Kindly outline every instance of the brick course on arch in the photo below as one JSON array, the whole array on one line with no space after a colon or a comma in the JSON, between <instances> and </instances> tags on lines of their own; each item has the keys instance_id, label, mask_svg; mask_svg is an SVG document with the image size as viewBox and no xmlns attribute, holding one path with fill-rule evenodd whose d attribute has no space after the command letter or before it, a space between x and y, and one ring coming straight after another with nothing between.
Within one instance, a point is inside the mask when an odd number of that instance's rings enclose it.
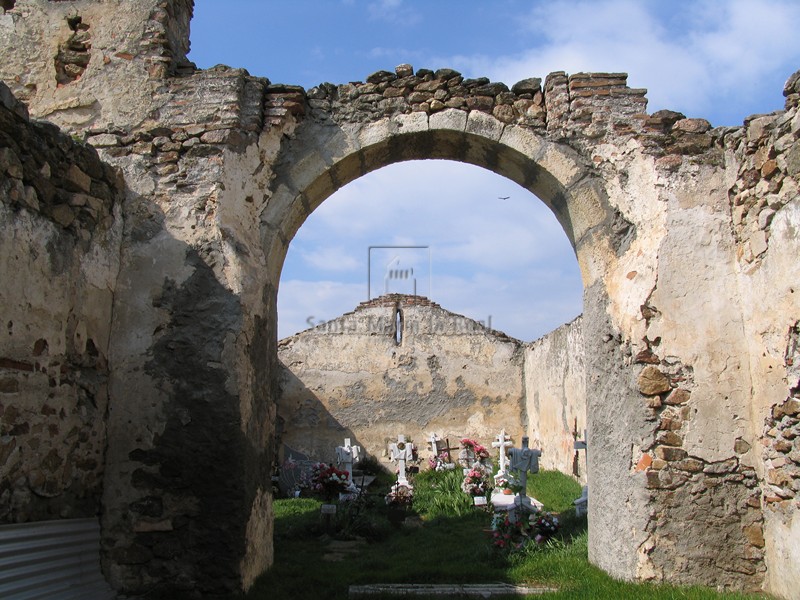
<instances>
[{"instance_id":1,"label":"brick course on arch","mask_svg":"<svg viewBox=\"0 0 800 600\"><path fill-rule=\"evenodd\" d=\"M0 401L3 405L1 519L7 523L102 513L104 572L116 589L162 597L208 597L246 588L271 562L271 472L277 386L276 294L286 249L307 216L335 190L366 173L404 159L447 158L484 167L524 185L552 209L574 247L585 285L582 327L586 367L590 502L590 560L616 577L767 591L788 598L800 585L798 547L797 378L799 175L798 74L787 81L785 110L749 119L743 127L711 129L707 122L668 111L647 115L643 90L628 89L624 74L554 74L512 86L404 65L355 83L303 90L223 67L198 72L185 59L192 2L146 0L110 10L105 2L82 2L76 9L92 38L88 61L74 78L59 81L51 53L70 38L73 4L18 0L2 18L0 81L0 177L3 305L17 324L0 345ZM37 433L81 413L90 398L108 405L103 427L76 424L78 434L101 439L96 456L51 436L46 472L33 450ZM11 92L38 118L48 119L86 144L30 120ZM81 466L81 501L64 491L75 477L72 465ZM61 404L44 410L42 395Z\"/></svg>"}]
</instances>

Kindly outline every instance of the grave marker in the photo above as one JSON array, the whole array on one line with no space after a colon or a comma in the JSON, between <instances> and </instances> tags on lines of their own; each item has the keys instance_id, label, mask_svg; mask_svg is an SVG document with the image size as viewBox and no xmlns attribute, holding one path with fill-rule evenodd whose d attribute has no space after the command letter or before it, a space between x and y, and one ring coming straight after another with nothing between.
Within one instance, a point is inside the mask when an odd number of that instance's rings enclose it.
<instances>
[{"instance_id":1,"label":"grave marker","mask_svg":"<svg viewBox=\"0 0 800 600\"><path fill-rule=\"evenodd\" d=\"M542 453L541 450L529 448L529 438L525 435L522 439L522 448L513 448L509 450L510 468L520 473L520 482L521 490L515 500L515 505L520 506L530 506L530 500L527 495L527 476L528 472L536 474L539 470L538 460Z\"/></svg>"},{"instance_id":2,"label":"grave marker","mask_svg":"<svg viewBox=\"0 0 800 600\"><path fill-rule=\"evenodd\" d=\"M583 440L577 440L577 421L576 419L574 438L575 436L574 447L575 451L574 468L574 474L578 476L578 458L579 450L583 450L588 455L587 439L586 430L584 430ZM580 517L588 513L588 485L583 487L581 496L574 501L576 516Z\"/></svg>"},{"instance_id":3,"label":"grave marker","mask_svg":"<svg viewBox=\"0 0 800 600\"><path fill-rule=\"evenodd\" d=\"M445 470L449 470L455 467L455 465L451 463L451 458L450 451L454 449L449 447L449 439L442 440L435 432L429 438L429 442L432 454L431 464L436 471ZM440 443L442 446L440 449Z\"/></svg>"},{"instance_id":4,"label":"grave marker","mask_svg":"<svg viewBox=\"0 0 800 600\"><path fill-rule=\"evenodd\" d=\"M510 436L502 429L496 440L492 442L492 447L498 448L499 452L499 469L497 475L495 475L495 481L498 481L502 479L507 479L507 474L508 458L506 449L513 446Z\"/></svg>"},{"instance_id":5,"label":"grave marker","mask_svg":"<svg viewBox=\"0 0 800 600\"><path fill-rule=\"evenodd\" d=\"M442 441L438 434L434 433L429 437L429 442L431 447L431 451L433 455L434 459L438 459L439 455L438 442Z\"/></svg>"},{"instance_id":6,"label":"grave marker","mask_svg":"<svg viewBox=\"0 0 800 600\"><path fill-rule=\"evenodd\" d=\"M407 478L406 473L407 462L413 459L413 444L406 441L405 435L399 434L397 441L390 444L390 456L391 460L397 462L398 466L398 485L406 486L410 488L412 487Z\"/></svg>"},{"instance_id":7,"label":"grave marker","mask_svg":"<svg viewBox=\"0 0 800 600\"><path fill-rule=\"evenodd\" d=\"M361 446L351 446L351 438L344 438L344 446L339 446L336 448L337 466L339 466L348 473L348 484L353 485L353 464L360 458Z\"/></svg>"}]
</instances>

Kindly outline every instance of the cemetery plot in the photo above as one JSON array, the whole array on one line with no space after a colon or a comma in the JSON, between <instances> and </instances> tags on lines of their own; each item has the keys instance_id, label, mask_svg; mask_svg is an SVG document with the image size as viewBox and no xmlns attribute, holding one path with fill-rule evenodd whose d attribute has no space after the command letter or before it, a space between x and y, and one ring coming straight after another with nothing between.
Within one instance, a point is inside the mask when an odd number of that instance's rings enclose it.
<instances>
[{"instance_id":1,"label":"cemetery plot","mask_svg":"<svg viewBox=\"0 0 800 600\"><path fill-rule=\"evenodd\" d=\"M259 579L246 597L250 600L284 598L291 600L342 600L352 597L368 598L377 586L384 586L374 597L391 597L389 584L406 596L426 585L429 597L448 597L433 593L456 589L455 585L479 587L498 583L519 588L558 588L547 597L558 598L646 598L654 600L748 600L765 599L758 595L720 594L714 591L634 584L615 581L587 562L586 519L574 517L573 499L580 494L580 485L570 477L555 471L528 472L528 495L541 499L546 509L559 514L561 527L552 544L533 545L526 551L512 552L493 546L489 512L465 502L456 508L456 498L469 499L460 489L462 472L425 470L413 477L414 493L413 512L419 514L413 528L405 525L399 530L392 528L385 517L384 495L396 481L393 475L385 474L378 478L371 493L372 506L357 519L374 519L372 530L353 535L347 532L326 532L321 527L320 500L311 498L275 500L275 566ZM344 515L346 502L340 503L337 519Z\"/></svg>"}]
</instances>

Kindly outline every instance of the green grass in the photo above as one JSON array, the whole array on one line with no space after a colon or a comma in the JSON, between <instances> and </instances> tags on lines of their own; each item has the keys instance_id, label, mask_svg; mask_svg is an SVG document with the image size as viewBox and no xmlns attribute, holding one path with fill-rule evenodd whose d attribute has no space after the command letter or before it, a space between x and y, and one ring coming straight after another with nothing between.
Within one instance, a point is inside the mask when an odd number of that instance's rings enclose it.
<instances>
[{"instance_id":1,"label":"green grass","mask_svg":"<svg viewBox=\"0 0 800 600\"><path fill-rule=\"evenodd\" d=\"M423 471L416 476L415 480L414 510L430 519L441 517L459 517L474 514L475 510L472 499L461 490L461 483L464 477L460 468L456 470L439 472L431 470Z\"/></svg>"},{"instance_id":2,"label":"green grass","mask_svg":"<svg viewBox=\"0 0 800 600\"><path fill-rule=\"evenodd\" d=\"M572 478L558 471L541 471L537 474L528 476L527 493L544 504L545 510L553 512L562 513L573 508L573 501L581 495L582 489L581 485Z\"/></svg>"},{"instance_id":3,"label":"green grass","mask_svg":"<svg viewBox=\"0 0 800 600\"><path fill-rule=\"evenodd\" d=\"M528 492L544 503L545 509L559 513L564 524L560 536L543 547L511 555L499 554L492 549L487 531L491 518L489 514L473 507L470 499L460 491L460 472L435 473L426 471L415 476L414 525L395 528L388 522L383 497L388 488L364 498L348 517L340 506L337 517L327 524L320 514L321 501L313 499L275 500L275 561L273 567L258 580L247 596L248 600L344 600L350 585L374 583L471 583L504 582L533 585L543 584L557 586L561 591L529 598L696 600L716 599L735 600L766 598L758 595L721 594L709 589L624 583L616 581L588 563L586 518L575 518L571 501L580 494L580 486L569 477L556 472L542 472L529 478ZM336 538L365 540L359 550L342 563L321 560Z\"/></svg>"}]
</instances>

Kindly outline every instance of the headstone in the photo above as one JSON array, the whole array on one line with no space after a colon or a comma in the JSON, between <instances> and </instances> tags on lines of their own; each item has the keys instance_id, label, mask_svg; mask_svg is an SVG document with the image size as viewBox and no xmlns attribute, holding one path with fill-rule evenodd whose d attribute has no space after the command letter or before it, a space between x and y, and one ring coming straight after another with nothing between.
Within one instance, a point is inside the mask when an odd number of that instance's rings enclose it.
<instances>
[{"instance_id":1,"label":"headstone","mask_svg":"<svg viewBox=\"0 0 800 600\"><path fill-rule=\"evenodd\" d=\"M458 462L464 470L466 472L475 462L476 457L474 452L470 447L465 447L460 450L458 458Z\"/></svg>"},{"instance_id":2,"label":"headstone","mask_svg":"<svg viewBox=\"0 0 800 600\"><path fill-rule=\"evenodd\" d=\"M353 485L353 464L360 458L361 446L351 446L351 438L345 438L343 446L338 446L336 449L337 464L340 468L348 473L348 485Z\"/></svg>"},{"instance_id":3,"label":"headstone","mask_svg":"<svg viewBox=\"0 0 800 600\"><path fill-rule=\"evenodd\" d=\"M408 461L413 460L413 444L406 441L405 435L399 434L397 441L390 444L390 458L398 464L398 475L397 484L411 488L412 487L407 478L406 471Z\"/></svg>"},{"instance_id":4,"label":"headstone","mask_svg":"<svg viewBox=\"0 0 800 600\"><path fill-rule=\"evenodd\" d=\"M528 472L537 473L539 469L539 458L542 454L541 450L529 448L529 438L525 435L522 439L522 447L509 449L510 467L513 470L519 471L520 475L520 484L523 489L522 493L525 494Z\"/></svg>"},{"instance_id":5,"label":"headstone","mask_svg":"<svg viewBox=\"0 0 800 600\"><path fill-rule=\"evenodd\" d=\"M580 517L588 513L588 486L584 486L582 490L582 495L574 501L576 516ZM577 468L579 450L584 450L588 455L587 439L586 432L584 429L584 440L578 440L576 434L574 443L575 455L575 466Z\"/></svg>"},{"instance_id":6,"label":"headstone","mask_svg":"<svg viewBox=\"0 0 800 600\"><path fill-rule=\"evenodd\" d=\"M488 457L488 451L474 440L467 438L461 439L461 450L458 459L459 464L466 470L470 469L476 463L486 466L485 461Z\"/></svg>"},{"instance_id":7,"label":"headstone","mask_svg":"<svg viewBox=\"0 0 800 600\"><path fill-rule=\"evenodd\" d=\"M308 481L312 465L316 463L305 455L293 449L288 446L284 445L283 450L285 459L281 466L278 482L279 487L282 493L289 497L295 497L299 496L304 483Z\"/></svg>"},{"instance_id":8,"label":"headstone","mask_svg":"<svg viewBox=\"0 0 800 600\"><path fill-rule=\"evenodd\" d=\"M527 495L527 476L528 472L537 473L539 469L538 460L542 453L539 449L529 449L529 438L525 435L522 439L522 448L513 448L509 450L509 456L510 460L509 469L519 472L519 482L522 490L514 497L514 507L531 510L531 500Z\"/></svg>"},{"instance_id":9,"label":"headstone","mask_svg":"<svg viewBox=\"0 0 800 600\"><path fill-rule=\"evenodd\" d=\"M439 471L453 469L456 465L451 464L450 456L450 452L453 448L449 448L449 440L440 438L435 432L429 438L429 443L431 448L432 456L430 460L430 465L434 470Z\"/></svg>"},{"instance_id":10,"label":"headstone","mask_svg":"<svg viewBox=\"0 0 800 600\"><path fill-rule=\"evenodd\" d=\"M575 507L575 513L577 517L585 516L588 512L588 486L584 486L582 490L582 495L577 499L573 503Z\"/></svg>"},{"instance_id":11,"label":"headstone","mask_svg":"<svg viewBox=\"0 0 800 600\"><path fill-rule=\"evenodd\" d=\"M429 438L429 442L431 447L431 451L434 459L439 459L439 452L438 443L442 441L438 434L434 433Z\"/></svg>"}]
</instances>

